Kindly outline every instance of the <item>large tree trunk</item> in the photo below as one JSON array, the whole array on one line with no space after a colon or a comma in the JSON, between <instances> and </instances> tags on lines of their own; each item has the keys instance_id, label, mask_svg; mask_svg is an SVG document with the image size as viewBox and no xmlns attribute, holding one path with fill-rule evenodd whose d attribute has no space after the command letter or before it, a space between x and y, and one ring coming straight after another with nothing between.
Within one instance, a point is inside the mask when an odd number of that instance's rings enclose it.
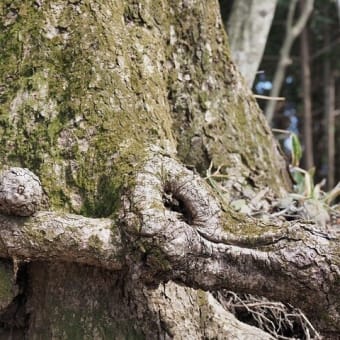
<instances>
[{"instance_id":1,"label":"large tree trunk","mask_svg":"<svg viewBox=\"0 0 340 340\"><path fill-rule=\"evenodd\" d=\"M0 296L4 336L35 339L132 339L271 338L267 333L239 322L208 292L224 288L243 293L250 293L290 303L303 309L321 330L339 331L339 254L336 236L317 226L301 222L263 222L234 212L228 204L246 191L253 196L265 189L278 197L284 195L290 184L285 163L251 94L244 85L230 58L217 3L201 1L84 1L45 1L6 2L1 5L1 50L0 153L3 171L10 166L27 167L39 176L44 190L43 210L30 217L0 216L0 256L12 260L13 275L6 261L1 281L6 288ZM224 195L210 188L203 178L210 164L222 166ZM17 194L26 188L21 185Z\"/></svg>"}]
</instances>

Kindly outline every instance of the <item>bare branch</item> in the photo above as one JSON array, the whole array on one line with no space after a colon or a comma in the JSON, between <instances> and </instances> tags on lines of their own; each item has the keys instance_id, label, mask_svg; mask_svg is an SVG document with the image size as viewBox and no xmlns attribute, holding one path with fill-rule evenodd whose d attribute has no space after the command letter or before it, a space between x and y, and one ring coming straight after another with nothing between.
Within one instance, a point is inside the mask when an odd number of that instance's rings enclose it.
<instances>
[{"instance_id":1,"label":"bare branch","mask_svg":"<svg viewBox=\"0 0 340 340\"><path fill-rule=\"evenodd\" d=\"M313 9L314 4L314 0L305 0L304 7L301 12L301 13L294 25L293 19L296 7L297 0L292 0L290 4L287 21L285 38L282 47L280 51L280 57L273 81L273 86L269 96L274 97L278 97L281 89L285 74L286 67L291 63L289 56L291 48L296 37L299 36L302 30L305 26L310 15ZM268 122L270 125L272 121L276 103L273 101L269 101L266 106L265 113Z\"/></svg>"},{"instance_id":2,"label":"bare branch","mask_svg":"<svg viewBox=\"0 0 340 340\"><path fill-rule=\"evenodd\" d=\"M301 11L301 14L295 25L293 26L292 30L292 34L293 34L295 38L300 35L300 34L306 25L308 19L313 10L314 2L314 0L304 0L303 7Z\"/></svg>"},{"instance_id":3,"label":"bare branch","mask_svg":"<svg viewBox=\"0 0 340 340\"><path fill-rule=\"evenodd\" d=\"M260 99L270 100L283 101L285 100L285 97L274 97L262 95L254 95L255 98Z\"/></svg>"}]
</instances>

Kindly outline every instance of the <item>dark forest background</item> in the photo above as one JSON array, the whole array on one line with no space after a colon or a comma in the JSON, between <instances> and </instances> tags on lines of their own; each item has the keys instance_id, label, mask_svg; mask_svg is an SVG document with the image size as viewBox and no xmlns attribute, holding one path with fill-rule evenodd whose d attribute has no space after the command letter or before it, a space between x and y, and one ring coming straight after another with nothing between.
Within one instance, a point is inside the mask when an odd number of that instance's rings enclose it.
<instances>
[{"instance_id":1,"label":"dark forest background","mask_svg":"<svg viewBox=\"0 0 340 340\"><path fill-rule=\"evenodd\" d=\"M315 183L326 178L325 186L328 190L336 185L340 180L340 0L315 0L313 11L302 34L296 39L290 52L290 64L286 69L285 76L280 95L286 99L277 102L274 115L271 124L272 128L292 131L298 135L303 147L303 157L301 167L308 169L315 166ZM291 1L279 0L277 6L263 57L253 87L253 93L263 95L270 95L271 86L280 56L280 50L286 35L286 24L288 11ZM227 22L235 2L244 0L236 0L232 1L220 0L221 11L224 21ZM287 155L289 158L289 141L284 134L275 133ZM310 89L304 89L304 70L307 66L311 70L307 80L311 84ZM310 117L310 122L306 124L306 102L310 101L310 108L307 107L307 113ZM265 111L266 101L259 99L259 104Z\"/></svg>"}]
</instances>

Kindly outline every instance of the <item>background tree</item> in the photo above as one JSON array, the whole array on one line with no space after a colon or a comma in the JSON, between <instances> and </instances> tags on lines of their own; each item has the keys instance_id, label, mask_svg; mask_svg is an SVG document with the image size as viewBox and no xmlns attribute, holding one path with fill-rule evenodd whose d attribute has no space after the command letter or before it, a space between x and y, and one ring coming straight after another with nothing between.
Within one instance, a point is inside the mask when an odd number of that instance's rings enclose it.
<instances>
[{"instance_id":1,"label":"background tree","mask_svg":"<svg viewBox=\"0 0 340 340\"><path fill-rule=\"evenodd\" d=\"M7 212L26 198L28 185L35 177L9 167L27 167L39 176L44 191L43 210L30 217L0 215L0 252L3 259L1 281L1 320L4 337L41 339L146 338L270 338L265 332L238 322L212 293L227 289L264 296L292 304L303 309L320 330L334 334L339 331L339 257L336 232L331 228L299 221L290 222L279 220L269 213L266 220L250 218L233 210L231 203L246 195L252 202L277 199L285 195L290 183L285 163L250 92L244 85L230 58L217 2L191 1L108 1L54 1L4 1L1 5L1 44L0 73L1 77L0 136L2 212ZM215 191L201 178L207 175ZM217 186L214 177L224 178Z\"/></svg>"},{"instance_id":2,"label":"background tree","mask_svg":"<svg viewBox=\"0 0 340 340\"><path fill-rule=\"evenodd\" d=\"M228 33L229 43L233 59L251 89L252 86L261 61L269 32L274 15L277 2L276 0L249 0L245 1L239 0L235 0L233 4L231 12L225 21L225 26ZM221 2L222 11L228 12L227 4Z\"/></svg>"},{"instance_id":3,"label":"background tree","mask_svg":"<svg viewBox=\"0 0 340 340\"><path fill-rule=\"evenodd\" d=\"M303 30L311 13L313 9L314 4L314 0L307 0L302 2L303 6L301 6L300 15L296 20L295 15L298 5L298 0L291 0L289 6L286 25L286 30L285 37L284 41L280 50L280 57L275 74L273 81L273 85L270 94L273 97L277 97L280 93L281 88L284 81L286 68L291 63L290 56L290 52L295 39L298 37ZM271 124L275 108L275 101L271 100L266 104L265 114L268 122Z\"/></svg>"},{"instance_id":4,"label":"background tree","mask_svg":"<svg viewBox=\"0 0 340 340\"><path fill-rule=\"evenodd\" d=\"M340 30L336 1L316 1L313 12L305 29L309 34L308 41L302 34L299 40L300 44L293 44L291 52L291 62L287 69L280 95L286 98L286 102L280 102L276 107L273 123L273 127L289 130L300 135L304 148L303 167L310 168L314 163L316 170L316 180L320 182L323 178L327 178L326 188L330 189L339 181L340 177L337 164L338 160L336 141L338 120L336 114L339 104L336 99L339 91L337 71L339 55ZM260 69L265 73L266 79L257 79L254 88L255 92L261 91L269 94L270 85L275 73L276 67L279 59L276 53L280 49L283 39L284 26L286 22L288 5L286 1L279 1L271 32L269 36L267 47ZM302 72L309 63L310 70L310 92L304 89L304 83L309 77L305 77ZM311 97L310 103L311 109L310 118L304 116L303 111L306 106L303 102L308 102L308 92ZM310 61L306 63L306 48L302 49L301 45L309 44ZM328 103L332 103L332 90L334 94L335 101L331 110ZM285 148L289 148L289 143L285 139ZM266 84L267 90L262 86Z\"/></svg>"},{"instance_id":5,"label":"background tree","mask_svg":"<svg viewBox=\"0 0 340 340\"><path fill-rule=\"evenodd\" d=\"M314 165L313 140L313 130L312 111L311 88L311 81L310 58L309 35L309 31L307 26L305 25L301 33L300 39L302 79L303 103L303 137L305 148L304 152L305 162L305 167L310 170ZM300 2L300 6L301 16L305 8L305 0L301 0Z\"/></svg>"}]
</instances>

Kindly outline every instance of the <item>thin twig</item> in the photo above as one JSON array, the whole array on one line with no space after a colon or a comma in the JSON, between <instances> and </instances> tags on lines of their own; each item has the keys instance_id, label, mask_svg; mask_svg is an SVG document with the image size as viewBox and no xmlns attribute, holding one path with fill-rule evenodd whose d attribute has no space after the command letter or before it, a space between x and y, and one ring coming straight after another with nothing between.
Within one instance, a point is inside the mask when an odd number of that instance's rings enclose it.
<instances>
[{"instance_id":1,"label":"thin twig","mask_svg":"<svg viewBox=\"0 0 340 340\"><path fill-rule=\"evenodd\" d=\"M258 99L273 100L279 101L283 101L287 98L283 97L276 97L270 96L260 95L254 94L254 97Z\"/></svg>"}]
</instances>

